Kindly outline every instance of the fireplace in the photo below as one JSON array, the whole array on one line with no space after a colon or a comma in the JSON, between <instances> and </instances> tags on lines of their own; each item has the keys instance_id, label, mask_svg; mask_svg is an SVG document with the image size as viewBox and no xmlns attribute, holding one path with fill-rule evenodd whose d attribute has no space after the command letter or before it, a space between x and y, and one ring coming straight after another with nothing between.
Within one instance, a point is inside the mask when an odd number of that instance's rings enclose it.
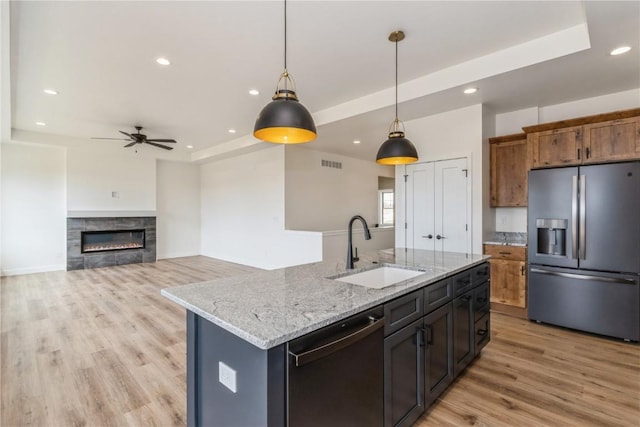
<instances>
[{"instance_id":1,"label":"fireplace","mask_svg":"<svg viewBox=\"0 0 640 427\"><path fill-rule=\"evenodd\" d=\"M138 263L156 262L156 217L67 217L67 270L74 270Z\"/></svg>"},{"instance_id":2,"label":"fireplace","mask_svg":"<svg viewBox=\"0 0 640 427\"><path fill-rule=\"evenodd\" d=\"M145 245L145 229L138 229L134 230L117 230L95 231L81 231L81 253L98 252L121 250L144 249Z\"/></svg>"}]
</instances>

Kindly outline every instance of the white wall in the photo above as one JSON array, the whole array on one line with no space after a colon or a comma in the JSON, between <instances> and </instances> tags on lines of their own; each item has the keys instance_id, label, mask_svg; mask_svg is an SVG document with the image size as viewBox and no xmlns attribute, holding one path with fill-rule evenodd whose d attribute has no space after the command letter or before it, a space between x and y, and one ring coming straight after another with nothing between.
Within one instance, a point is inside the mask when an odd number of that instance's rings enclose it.
<instances>
[{"instance_id":1,"label":"white wall","mask_svg":"<svg viewBox=\"0 0 640 427\"><path fill-rule=\"evenodd\" d=\"M156 211L156 159L150 156L138 155L133 151L127 151L120 154L100 152L98 156L94 150L69 149L67 159L67 210L75 211ZM116 197L112 197L112 192L117 192Z\"/></svg>"},{"instance_id":2,"label":"white wall","mask_svg":"<svg viewBox=\"0 0 640 427\"><path fill-rule=\"evenodd\" d=\"M197 255L200 254L201 235L200 231L200 169L199 165L189 163L158 160L157 165L157 196L156 217L157 259Z\"/></svg>"},{"instance_id":3,"label":"white wall","mask_svg":"<svg viewBox=\"0 0 640 427\"><path fill-rule=\"evenodd\" d=\"M201 165L201 198L202 254L207 256L267 269L271 269L317 261L322 259L322 233L287 231L284 226L285 151L283 146L274 146L236 157Z\"/></svg>"},{"instance_id":4,"label":"white wall","mask_svg":"<svg viewBox=\"0 0 640 427\"><path fill-rule=\"evenodd\" d=\"M3 248L2 255L2 275L21 274L66 269L66 212L65 179L65 149L43 146L8 143L4 142L1 147L2 153L1 181L2 185L2 203L1 244Z\"/></svg>"},{"instance_id":5,"label":"white wall","mask_svg":"<svg viewBox=\"0 0 640 427\"><path fill-rule=\"evenodd\" d=\"M470 161L470 175L472 186L472 249L474 253L482 253L483 216L483 140L482 125L483 119L482 106L480 104L464 108L405 122L406 133L408 138L413 142L417 149L420 162L432 161L463 157L468 157ZM396 166L396 202L398 223L404 216L404 181L402 177L405 166ZM396 226L396 246L404 246L404 229Z\"/></svg>"},{"instance_id":6,"label":"white wall","mask_svg":"<svg viewBox=\"0 0 640 427\"><path fill-rule=\"evenodd\" d=\"M370 226L380 222L378 215L378 176L394 177L394 167L379 165L372 161L366 161L314 150L299 146L286 146L285 151L285 225L287 229L320 231L341 230L347 229L349 219L356 214L362 215ZM343 163L341 169L321 166L321 159Z\"/></svg>"}]
</instances>

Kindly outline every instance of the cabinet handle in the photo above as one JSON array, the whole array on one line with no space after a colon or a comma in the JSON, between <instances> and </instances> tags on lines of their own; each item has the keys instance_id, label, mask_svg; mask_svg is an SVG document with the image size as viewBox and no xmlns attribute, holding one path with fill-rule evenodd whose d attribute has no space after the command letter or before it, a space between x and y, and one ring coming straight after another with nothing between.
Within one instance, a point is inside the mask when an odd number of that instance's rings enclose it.
<instances>
[{"instance_id":1,"label":"cabinet handle","mask_svg":"<svg viewBox=\"0 0 640 427\"><path fill-rule=\"evenodd\" d=\"M581 158L581 149L578 148L577 151L577 159L580 160Z\"/></svg>"},{"instance_id":2,"label":"cabinet handle","mask_svg":"<svg viewBox=\"0 0 640 427\"><path fill-rule=\"evenodd\" d=\"M588 147L584 150L586 150L586 158L589 159L590 157L590 148Z\"/></svg>"},{"instance_id":3,"label":"cabinet handle","mask_svg":"<svg viewBox=\"0 0 640 427\"><path fill-rule=\"evenodd\" d=\"M481 336L485 336L487 334L487 330L485 329L479 329L477 333L477 334Z\"/></svg>"},{"instance_id":4,"label":"cabinet handle","mask_svg":"<svg viewBox=\"0 0 640 427\"><path fill-rule=\"evenodd\" d=\"M521 275L524 276L525 274L525 267L523 266L521 266L520 271L521 271Z\"/></svg>"},{"instance_id":5,"label":"cabinet handle","mask_svg":"<svg viewBox=\"0 0 640 427\"><path fill-rule=\"evenodd\" d=\"M432 331L432 326L430 325L426 325L425 328L420 329L422 332L426 337L424 340L424 344L426 344L422 346L426 346L434 343L432 341L433 336Z\"/></svg>"},{"instance_id":6,"label":"cabinet handle","mask_svg":"<svg viewBox=\"0 0 640 427\"><path fill-rule=\"evenodd\" d=\"M461 300L465 302L469 302L472 298L472 296L468 295L466 296L461 297Z\"/></svg>"},{"instance_id":7,"label":"cabinet handle","mask_svg":"<svg viewBox=\"0 0 640 427\"><path fill-rule=\"evenodd\" d=\"M511 252L508 252L500 251L499 254L504 255L511 255Z\"/></svg>"}]
</instances>

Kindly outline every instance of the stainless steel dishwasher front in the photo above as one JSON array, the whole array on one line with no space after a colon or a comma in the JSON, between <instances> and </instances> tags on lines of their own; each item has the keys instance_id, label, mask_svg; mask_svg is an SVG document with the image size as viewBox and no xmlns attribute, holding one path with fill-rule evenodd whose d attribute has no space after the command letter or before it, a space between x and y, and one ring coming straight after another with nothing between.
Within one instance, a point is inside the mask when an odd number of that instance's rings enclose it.
<instances>
[{"instance_id":1,"label":"stainless steel dishwasher front","mask_svg":"<svg viewBox=\"0 0 640 427\"><path fill-rule=\"evenodd\" d=\"M383 338L384 319L382 305L311 333L292 341L288 345L288 427L359 427L383 426Z\"/></svg>"}]
</instances>

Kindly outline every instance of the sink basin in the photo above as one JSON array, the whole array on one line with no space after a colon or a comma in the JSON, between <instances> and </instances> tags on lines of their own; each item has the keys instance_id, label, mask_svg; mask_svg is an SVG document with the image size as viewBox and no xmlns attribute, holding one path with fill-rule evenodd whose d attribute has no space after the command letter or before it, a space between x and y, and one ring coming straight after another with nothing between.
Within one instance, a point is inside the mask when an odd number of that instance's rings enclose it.
<instances>
[{"instance_id":1,"label":"sink basin","mask_svg":"<svg viewBox=\"0 0 640 427\"><path fill-rule=\"evenodd\" d=\"M375 289L381 289L423 274L426 272L387 266L382 266L373 269L340 277L333 279L339 281Z\"/></svg>"}]
</instances>

